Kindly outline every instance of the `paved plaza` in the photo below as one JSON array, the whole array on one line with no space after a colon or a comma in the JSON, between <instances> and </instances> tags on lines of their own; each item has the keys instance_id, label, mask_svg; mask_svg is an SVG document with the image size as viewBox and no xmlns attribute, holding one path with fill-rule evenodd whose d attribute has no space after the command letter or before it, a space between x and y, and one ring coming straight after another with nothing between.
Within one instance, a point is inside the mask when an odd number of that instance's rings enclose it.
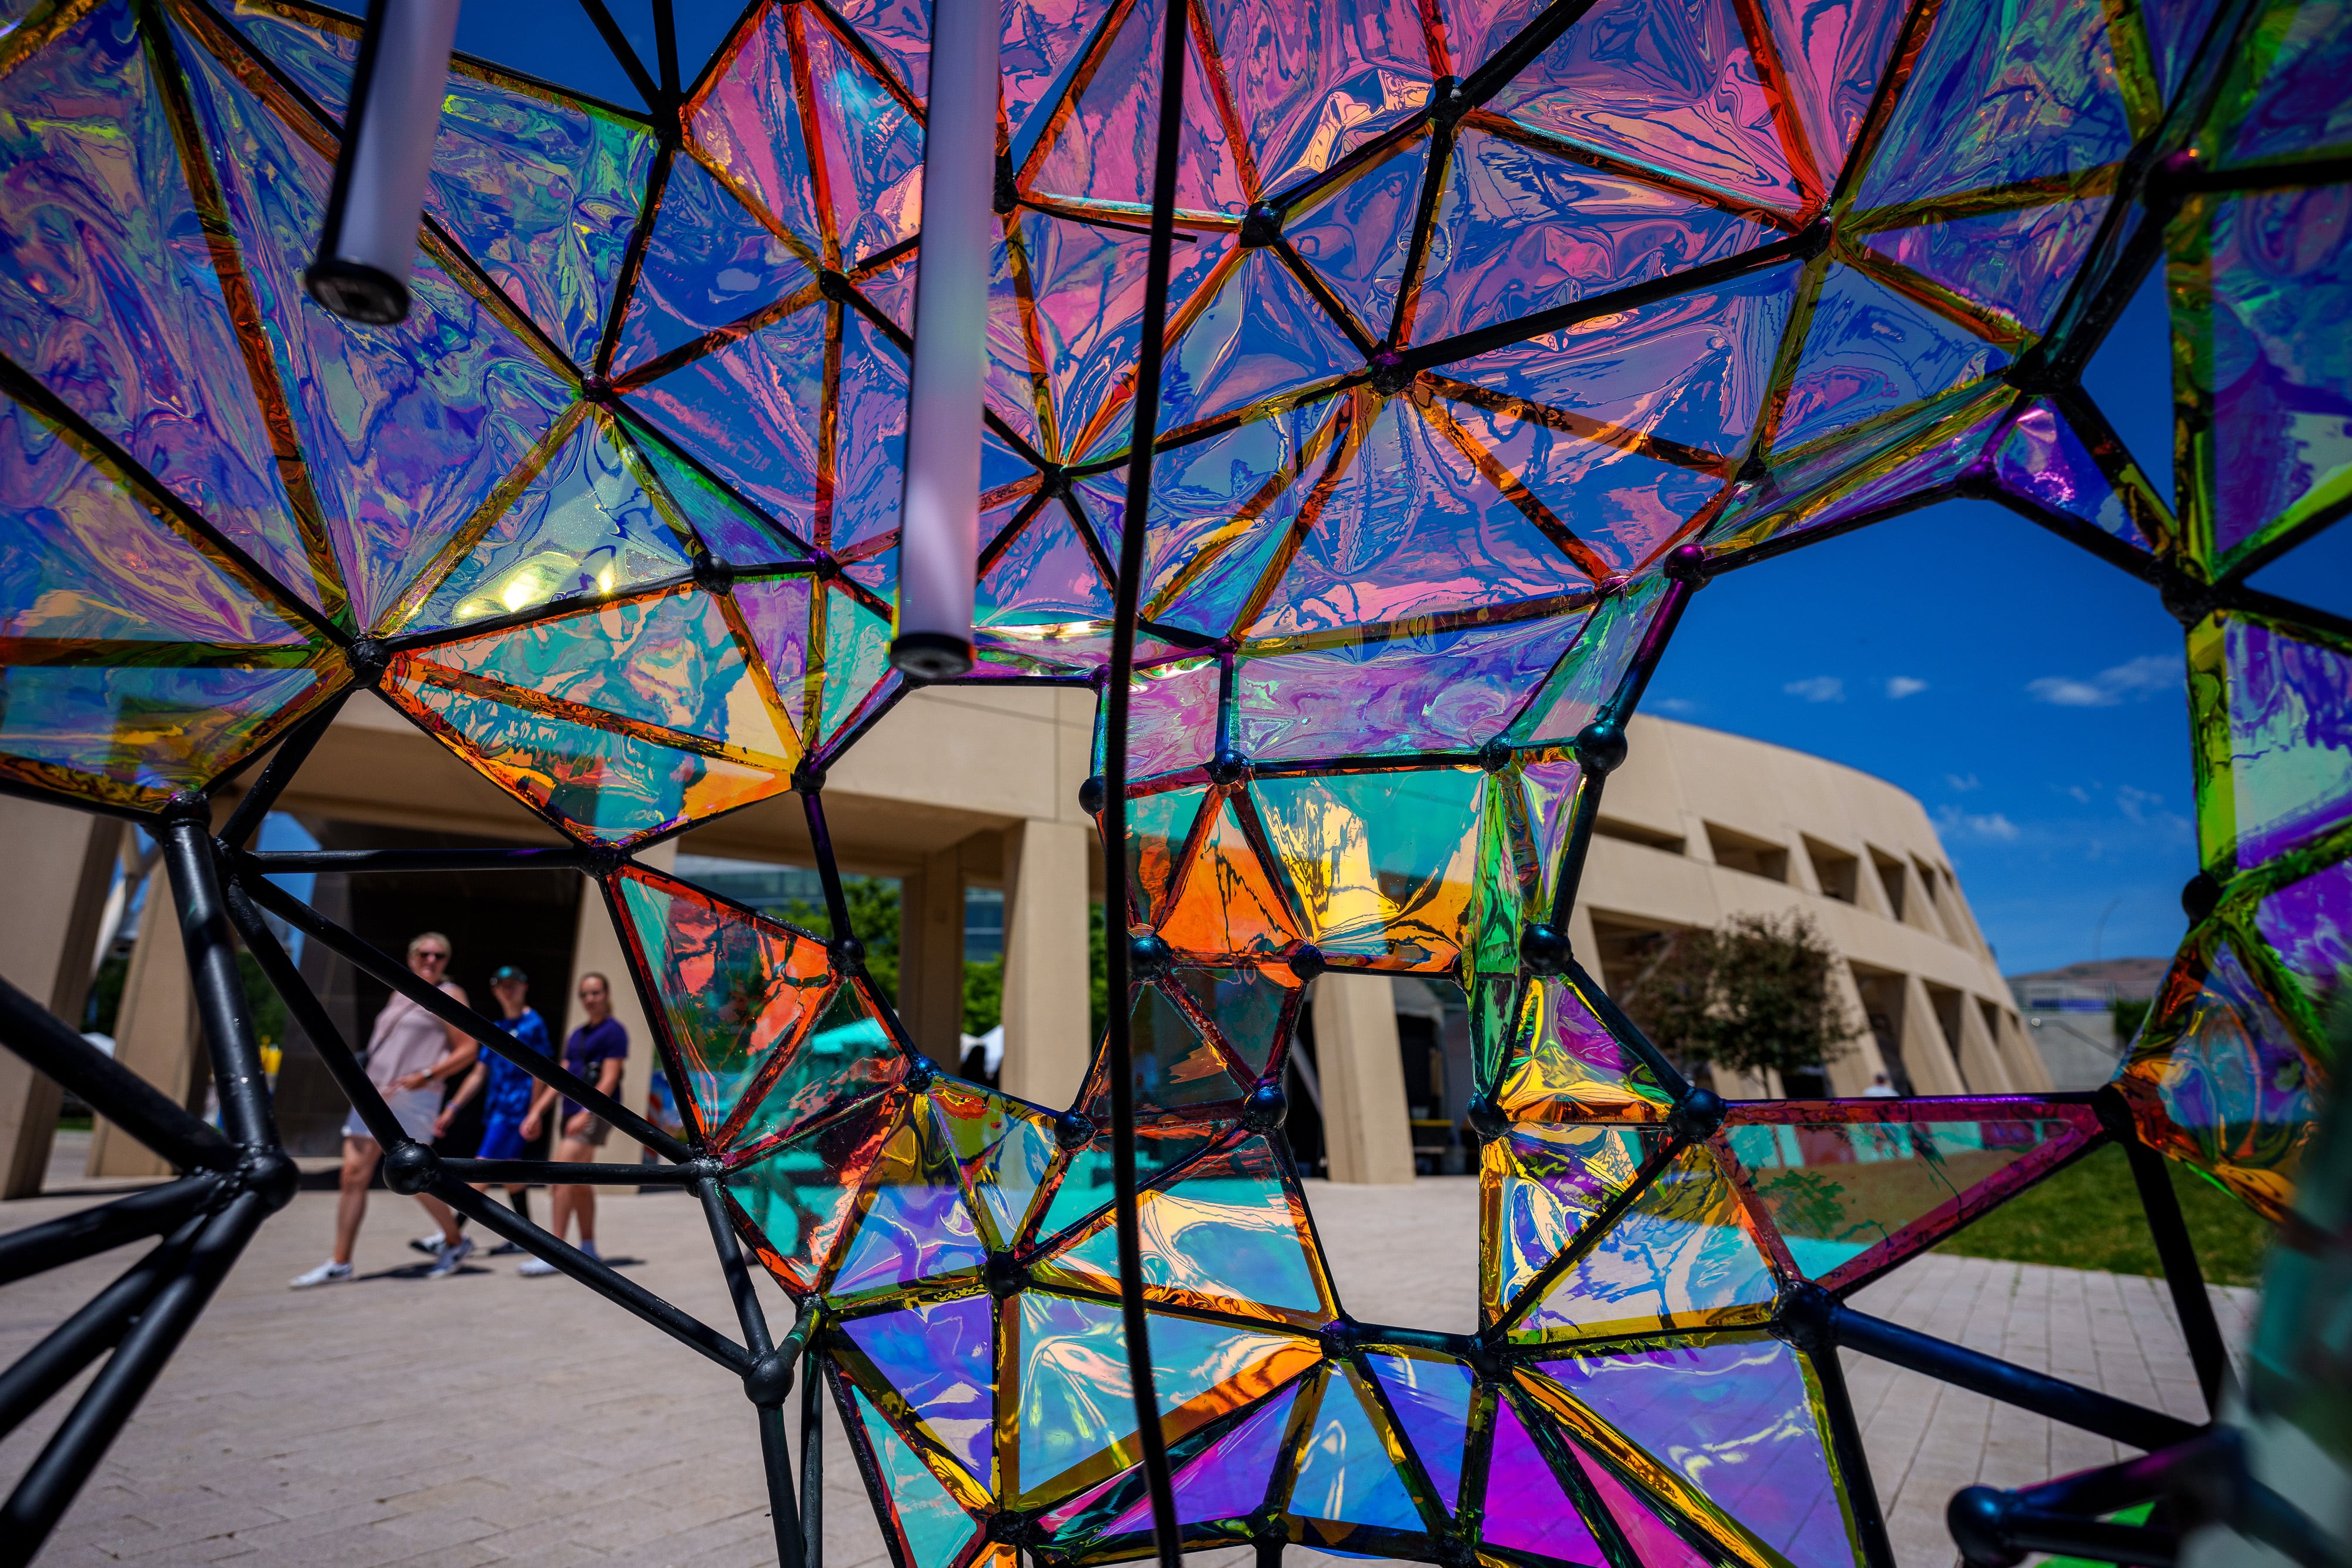
<instances>
[{"instance_id":1,"label":"paved plaza","mask_svg":"<svg viewBox=\"0 0 2352 1568\"><path fill-rule=\"evenodd\" d=\"M773 1563L752 1415L733 1378L566 1280L517 1278L512 1259L478 1260L456 1278L428 1283L404 1240L426 1228L411 1200L376 1194L352 1283L296 1295L284 1281L325 1256L334 1197L307 1192L267 1226L55 1535L44 1564L431 1565L618 1563L722 1568ZM2197 1390L2159 1281L1930 1255L1862 1294L1863 1309L2191 1419L2202 1417ZM1846 1366L1900 1563L1910 1568L1947 1568L1955 1559L1940 1514L1952 1491L1973 1481L2016 1485L2118 1458L2113 1444L1851 1354ZM1475 1327L1477 1185L1468 1177L1424 1179L1410 1188L1307 1186L1343 1300L1360 1318L1460 1331ZM637 1280L733 1333L699 1207L683 1194L606 1197L599 1228L604 1249ZM127 1251L0 1289L0 1359L15 1356L127 1263ZM836 1427L825 1453L826 1568L880 1568L888 1559ZM0 1476L19 1474L68 1406L61 1397L0 1446ZM81 1195L0 1204L0 1231L52 1218L91 1200ZM2225 1333L2243 1339L2252 1292L2215 1290ZM1195 1559L1208 1568L1245 1565L1244 1552ZM772 1321L791 1320L782 1294L765 1286Z\"/></svg>"}]
</instances>

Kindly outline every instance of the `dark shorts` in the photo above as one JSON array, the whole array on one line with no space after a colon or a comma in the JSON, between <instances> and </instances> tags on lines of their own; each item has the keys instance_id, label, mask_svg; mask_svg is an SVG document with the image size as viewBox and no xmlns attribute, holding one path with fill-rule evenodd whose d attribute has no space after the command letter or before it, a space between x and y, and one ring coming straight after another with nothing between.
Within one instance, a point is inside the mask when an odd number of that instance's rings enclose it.
<instances>
[{"instance_id":1,"label":"dark shorts","mask_svg":"<svg viewBox=\"0 0 2352 1568\"><path fill-rule=\"evenodd\" d=\"M520 1118L490 1117L486 1119L477 1157L487 1159L516 1159L524 1157L529 1154L530 1143L522 1134Z\"/></svg>"}]
</instances>

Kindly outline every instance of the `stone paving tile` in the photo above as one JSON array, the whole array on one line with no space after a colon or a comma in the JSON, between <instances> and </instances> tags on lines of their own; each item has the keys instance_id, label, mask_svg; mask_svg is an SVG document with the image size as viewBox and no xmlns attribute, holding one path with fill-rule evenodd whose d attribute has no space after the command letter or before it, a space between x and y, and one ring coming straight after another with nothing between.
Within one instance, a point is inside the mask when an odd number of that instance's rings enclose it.
<instances>
[{"instance_id":1,"label":"stone paving tile","mask_svg":"<svg viewBox=\"0 0 2352 1568\"><path fill-rule=\"evenodd\" d=\"M505 1258L438 1282L415 1278L405 1239L424 1229L413 1205L378 1196L360 1250L361 1281L296 1295L283 1282L322 1255L333 1196L306 1193L265 1228L51 1540L44 1568L127 1563L371 1568L421 1564L731 1568L774 1560L754 1423L731 1375L564 1281L518 1279ZM2162 1282L1929 1255L1858 1294L1859 1309L2195 1419L2202 1407ZM1951 1568L1943 1507L1960 1486L2031 1481L2119 1458L2116 1445L1850 1353L1846 1376L1898 1560L1906 1568ZM1475 1327L1476 1181L1438 1177L1403 1189L1313 1186L1312 1203L1343 1303L1364 1321L1461 1331ZM600 1232L633 1277L731 1335L734 1323L699 1217L681 1194L604 1198ZM825 1409L824 1537L827 1568L887 1568L888 1557L829 1401ZM128 1263L125 1250L0 1291L0 1362L17 1354ZM0 1477L20 1473L69 1407L71 1389L0 1444ZM0 1232L73 1210L87 1198L0 1205ZM2252 1291L2215 1291L2215 1310L2233 1344L2249 1332ZM1197 1568L1252 1568L1250 1550L1198 1554ZM1338 1568L1345 1560L1293 1548L1286 1568ZM789 1322L790 1303L763 1283L771 1322Z\"/></svg>"}]
</instances>

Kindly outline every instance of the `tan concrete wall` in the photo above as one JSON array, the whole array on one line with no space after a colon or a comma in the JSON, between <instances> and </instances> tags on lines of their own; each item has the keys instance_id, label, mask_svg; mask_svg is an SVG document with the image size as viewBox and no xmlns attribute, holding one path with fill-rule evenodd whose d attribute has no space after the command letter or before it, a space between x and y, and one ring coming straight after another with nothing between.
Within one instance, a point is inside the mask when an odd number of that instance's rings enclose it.
<instances>
[{"instance_id":1,"label":"tan concrete wall","mask_svg":"<svg viewBox=\"0 0 2352 1568\"><path fill-rule=\"evenodd\" d=\"M581 977L593 972L607 976L613 1015L626 1030L628 1050L621 1081L614 1097L626 1107L645 1114L651 1071L657 1059L653 1030L632 980L626 953L599 889L592 883L583 891L572 970L562 996L550 996L535 988L531 1002L549 1023L558 1054L571 1031L587 1023L577 996ZM607 1163L631 1163L642 1158L643 1145L615 1128L600 1156ZM677 859L676 840L641 851L636 860L652 870L669 871ZM469 998L478 1009L495 1018L496 998L487 996Z\"/></svg>"},{"instance_id":2,"label":"tan concrete wall","mask_svg":"<svg viewBox=\"0 0 2352 1568\"><path fill-rule=\"evenodd\" d=\"M1415 1174L1392 983L1387 976L1329 971L1315 978L1313 989L1314 1026L1328 1176L1332 1181L1364 1184L1412 1183Z\"/></svg>"},{"instance_id":3,"label":"tan concrete wall","mask_svg":"<svg viewBox=\"0 0 2352 1568\"><path fill-rule=\"evenodd\" d=\"M0 841L9 847L12 890L0 904L0 976L78 1030L96 956L93 951L123 828L117 821L9 797L0 797ZM63 1092L10 1051L0 1051L0 1197L13 1198L38 1192L49 1156Z\"/></svg>"}]
</instances>

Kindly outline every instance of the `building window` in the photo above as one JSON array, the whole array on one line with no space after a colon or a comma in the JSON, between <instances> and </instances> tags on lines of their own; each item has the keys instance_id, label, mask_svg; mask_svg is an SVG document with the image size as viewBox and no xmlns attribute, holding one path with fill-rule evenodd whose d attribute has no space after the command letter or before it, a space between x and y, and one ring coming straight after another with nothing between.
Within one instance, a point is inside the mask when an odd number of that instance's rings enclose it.
<instances>
[{"instance_id":1,"label":"building window","mask_svg":"<svg viewBox=\"0 0 2352 1568\"><path fill-rule=\"evenodd\" d=\"M1705 827L1717 865L1784 883L1788 881L1788 852L1784 845L1750 836L1708 822Z\"/></svg>"},{"instance_id":2,"label":"building window","mask_svg":"<svg viewBox=\"0 0 2352 1568\"><path fill-rule=\"evenodd\" d=\"M1813 868L1816 881L1823 896L1853 904L1858 901L1859 861L1857 856L1809 837L1802 838L1803 846Z\"/></svg>"},{"instance_id":3,"label":"building window","mask_svg":"<svg viewBox=\"0 0 2352 1568\"><path fill-rule=\"evenodd\" d=\"M1685 840L1681 836L1603 816L1595 819L1594 831L1596 835L1633 843L1678 855L1685 852Z\"/></svg>"}]
</instances>

